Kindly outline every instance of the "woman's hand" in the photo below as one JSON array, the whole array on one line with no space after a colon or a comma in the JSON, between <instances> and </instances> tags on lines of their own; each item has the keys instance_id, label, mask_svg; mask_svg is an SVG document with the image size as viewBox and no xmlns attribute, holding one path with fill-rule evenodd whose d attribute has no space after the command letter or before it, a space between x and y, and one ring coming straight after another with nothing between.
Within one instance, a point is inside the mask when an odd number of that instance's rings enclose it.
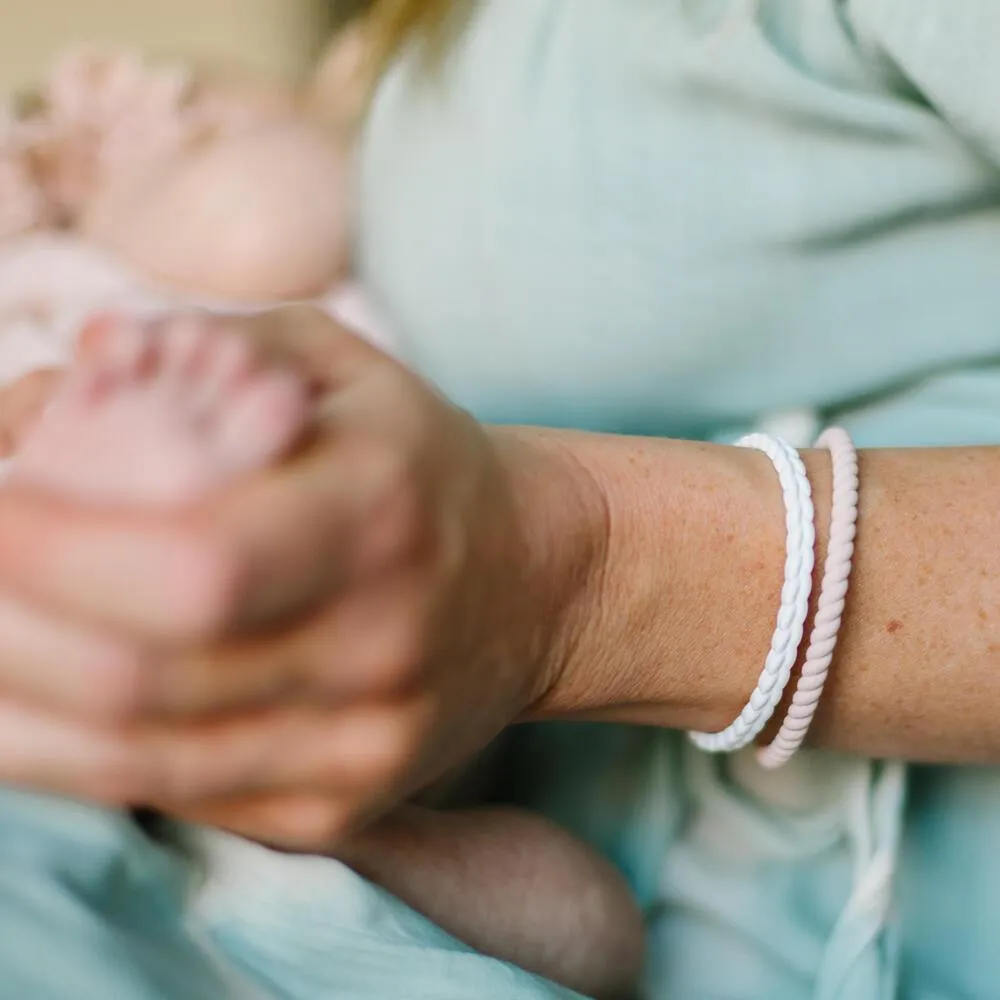
<instances>
[{"instance_id":1,"label":"woman's hand","mask_svg":"<svg viewBox=\"0 0 1000 1000\"><path fill-rule=\"evenodd\" d=\"M15 603L0 615L0 780L113 802L150 805L284 846L319 850L469 757L546 694L569 645L577 593L586 586L597 550L587 532L561 532L575 544L552 549L548 521L600 520L596 498L559 453L515 433L491 433L447 403L401 366L313 310L294 308L237 323L268 350L289 357L315 375L324 403L315 436L292 460L175 517L85 508L12 486L0 492L0 587Z\"/></svg>"}]
</instances>

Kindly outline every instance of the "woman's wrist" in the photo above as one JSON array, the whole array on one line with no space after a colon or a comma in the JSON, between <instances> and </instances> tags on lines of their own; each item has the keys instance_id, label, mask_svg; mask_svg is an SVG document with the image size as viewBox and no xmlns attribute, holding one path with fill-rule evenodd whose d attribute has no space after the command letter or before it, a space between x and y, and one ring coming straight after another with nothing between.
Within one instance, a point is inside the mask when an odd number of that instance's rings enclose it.
<instances>
[{"instance_id":1,"label":"woman's wrist","mask_svg":"<svg viewBox=\"0 0 1000 1000\"><path fill-rule=\"evenodd\" d=\"M521 605L528 604L526 666L531 670L525 702L526 713L532 717L557 698L581 657L580 647L592 630L589 624L599 609L609 536L609 523L605 494L597 481L577 458L572 442L577 435L535 427L490 427L489 432L505 472L516 507L520 554L514 580L507 583L521 590Z\"/></svg>"},{"instance_id":2,"label":"woman's wrist","mask_svg":"<svg viewBox=\"0 0 1000 1000\"><path fill-rule=\"evenodd\" d=\"M550 577L558 651L527 716L615 721L713 732L728 726L743 706L762 669L779 607L785 544L783 507L776 476L766 457L741 449L674 441L525 430L510 433L534 454L533 488L522 493L538 556L535 565L542 581L553 567L575 566L577 586L566 589L556 572ZM809 739L819 745L868 757L963 763L1000 762L996 709L1000 702L1000 554L995 495L1000 476L1000 448L866 451L860 454L862 500L849 598L830 675ZM831 466L828 454L808 450L803 456L814 493L817 536L814 594L825 561L831 509ZM762 742L770 741L784 711L780 707Z\"/></svg>"},{"instance_id":3,"label":"woman's wrist","mask_svg":"<svg viewBox=\"0 0 1000 1000\"><path fill-rule=\"evenodd\" d=\"M773 469L766 457L741 449L695 443L554 432L521 431L526 438L544 440L547 452L573 480L572 493L591 496L590 502L569 507L589 515L574 522L561 501L567 487L540 493L550 565L566 564L565 548L582 554L578 564L587 568L561 644L562 660L534 710L535 716L613 719L711 731L724 728L739 711L753 687L767 651L780 599L785 538L781 496ZM821 567L829 505L829 463L821 454L804 455L816 495Z\"/></svg>"}]
</instances>

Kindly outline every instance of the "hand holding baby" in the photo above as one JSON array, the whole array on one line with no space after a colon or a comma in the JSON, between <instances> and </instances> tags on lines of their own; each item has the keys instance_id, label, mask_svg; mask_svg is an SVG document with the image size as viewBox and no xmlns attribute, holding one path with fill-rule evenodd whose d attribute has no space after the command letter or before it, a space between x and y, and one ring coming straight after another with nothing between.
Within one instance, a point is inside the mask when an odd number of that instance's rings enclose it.
<instances>
[{"instance_id":1,"label":"hand holding baby","mask_svg":"<svg viewBox=\"0 0 1000 1000\"><path fill-rule=\"evenodd\" d=\"M492 434L441 399L403 367L316 311L292 307L249 320L204 319L207 334L246 337L263 357L291 362L309 373L321 393L320 418L291 456L177 511L80 504L17 484L0 492L0 588L21 610L18 627L7 627L0 657L0 780L124 804L144 804L285 846L319 850L463 761L544 696L556 676L575 597L590 567L551 550L542 524L574 499L594 501L573 473L515 433Z\"/></svg>"}]
</instances>

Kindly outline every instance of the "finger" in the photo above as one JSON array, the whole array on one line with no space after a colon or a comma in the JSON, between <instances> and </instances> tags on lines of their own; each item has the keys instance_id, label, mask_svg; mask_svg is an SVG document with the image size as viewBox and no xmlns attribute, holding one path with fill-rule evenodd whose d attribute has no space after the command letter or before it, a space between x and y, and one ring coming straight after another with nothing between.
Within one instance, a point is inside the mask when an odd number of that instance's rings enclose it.
<instances>
[{"instance_id":1,"label":"finger","mask_svg":"<svg viewBox=\"0 0 1000 1000\"><path fill-rule=\"evenodd\" d=\"M0 687L8 696L81 721L100 722L121 722L135 719L151 690L148 681L153 666L143 663L139 655L126 646L7 599L0 599Z\"/></svg>"},{"instance_id":2,"label":"finger","mask_svg":"<svg viewBox=\"0 0 1000 1000\"><path fill-rule=\"evenodd\" d=\"M158 717L176 720L211 714L221 714L299 700L311 693L307 680L311 670L310 658L313 653L309 622L305 628L273 636L260 634L247 640L236 639L215 647L199 647L171 658L157 674L151 704Z\"/></svg>"},{"instance_id":3,"label":"finger","mask_svg":"<svg viewBox=\"0 0 1000 1000\"><path fill-rule=\"evenodd\" d=\"M0 490L0 589L19 599L102 630L120 629L142 641L181 643L219 637L239 627L266 623L312 605L347 575L374 484L363 470L372 457L347 443L315 450L266 475L259 475L202 509L173 516L78 506L70 500L12 485Z\"/></svg>"},{"instance_id":4,"label":"finger","mask_svg":"<svg viewBox=\"0 0 1000 1000\"><path fill-rule=\"evenodd\" d=\"M240 563L227 574L240 581L239 605L231 608L232 618L219 626L259 629L314 609L319 601L329 599L337 586L372 574L416 551L421 539L421 526L404 459L393 447L362 435L329 433L281 467L248 480L206 508L205 536L223 539L222 550L238 555Z\"/></svg>"},{"instance_id":5,"label":"finger","mask_svg":"<svg viewBox=\"0 0 1000 1000\"><path fill-rule=\"evenodd\" d=\"M225 712L295 698L319 697L334 703L398 699L414 693L423 675L427 592L416 580L394 577L352 590L320 615L273 633L256 633L249 637L174 655L146 683L155 683L155 691L144 690L143 704L160 715L178 717Z\"/></svg>"},{"instance_id":6,"label":"finger","mask_svg":"<svg viewBox=\"0 0 1000 1000\"><path fill-rule=\"evenodd\" d=\"M212 314L196 309L186 311L198 316L200 322L215 326L219 331L247 338L265 358L279 364L288 364L328 388L351 378L363 366L377 360L389 360L384 353L315 306L297 304L285 306L248 316ZM125 313L109 311L93 315L82 328L77 341L77 356L85 361L98 356L106 349L108 340L120 326L134 321ZM178 311L159 317L155 322L185 313Z\"/></svg>"},{"instance_id":7,"label":"finger","mask_svg":"<svg viewBox=\"0 0 1000 1000\"><path fill-rule=\"evenodd\" d=\"M349 802L329 794L313 793L277 793L208 800L193 806L188 804L177 806L164 802L160 807L165 814L199 826L228 831L250 840L283 850L317 854L328 852L345 839L361 821Z\"/></svg>"},{"instance_id":8,"label":"finger","mask_svg":"<svg viewBox=\"0 0 1000 1000\"><path fill-rule=\"evenodd\" d=\"M8 485L0 491L0 589L24 604L34 604L51 614L88 624L96 630L121 629L145 641L170 641L203 636L228 618L239 602L240 581L236 577L242 564L237 554L226 549L227 535L209 530L193 516L162 517L140 512L86 507L53 495Z\"/></svg>"},{"instance_id":9,"label":"finger","mask_svg":"<svg viewBox=\"0 0 1000 1000\"><path fill-rule=\"evenodd\" d=\"M119 805L142 801L144 794L153 787L155 771L137 743L126 733L75 723L30 706L0 698L0 783L30 788L55 794Z\"/></svg>"},{"instance_id":10,"label":"finger","mask_svg":"<svg viewBox=\"0 0 1000 1000\"><path fill-rule=\"evenodd\" d=\"M157 762L153 802L191 803L215 797L309 789L330 790L356 799L376 796L399 785L404 774L415 765L420 736L425 733L429 706L416 700L404 704L361 706L337 713L312 705L280 706L226 718L203 721L181 727L166 727L143 734L146 758Z\"/></svg>"},{"instance_id":11,"label":"finger","mask_svg":"<svg viewBox=\"0 0 1000 1000\"><path fill-rule=\"evenodd\" d=\"M334 388L354 379L358 373L372 363L388 361L388 357L376 347L353 332L318 307L302 305L290 305L245 318L222 318L220 322L248 337L264 354L280 363L290 364L316 380L325 388Z\"/></svg>"}]
</instances>

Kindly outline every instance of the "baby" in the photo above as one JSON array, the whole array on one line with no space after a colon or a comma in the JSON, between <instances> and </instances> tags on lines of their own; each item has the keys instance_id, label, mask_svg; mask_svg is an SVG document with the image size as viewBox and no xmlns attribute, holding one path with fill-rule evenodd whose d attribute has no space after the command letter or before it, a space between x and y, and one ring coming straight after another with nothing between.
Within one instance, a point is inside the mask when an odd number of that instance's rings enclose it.
<instances>
[{"instance_id":1,"label":"baby","mask_svg":"<svg viewBox=\"0 0 1000 1000\"><path fill-rule=\"evenodd\" d=\"M257 355L246 339L220 334L195 314L151 320L97 320L84 331L80 355L67 372L36 373L0 394L0 442L16 455L10 473L17 481L97 505L172 507L194 503L239 476L280 460L300 441L312 418L312 402L303 379ZM93 151L60 172L50 167L48 190L61 192L61 209L84 232L121 252L147 272L193 293L246 300L308 297L327 289L347 267L342 139L306 113L279 102L241 116L216 95L178 129L150 141L142 155ZM413 802L334 852L337 857L473 947L593 997L625 997L637 985L643 952L642 918L621 876L598 854L535 814L510 808L431 809ZM340 50L324 70L324 80L335 79L352 53ZM170 91L164 79L143 98L148 109Z\"/></svg>"},{"instance_id":2,"label":"baby","mask_svg":"<svg viewBox=\"0 0 1000 1000\"><path fill-rule=\"evenodd\" d=\"M129 53L75 51L57 63L45 83L17 114L0 121L0 238L32 228L69 228L124 259L137 271L187 294L217 300L259 302L306 299L327 292L348 270L345 132L337 126L348 105L282 90L250 87L194 74L180 68L151 66ZM338 48L325 63L324 76L348 76L344 63L353 50Z\"/></svg>"}]
</instances>

